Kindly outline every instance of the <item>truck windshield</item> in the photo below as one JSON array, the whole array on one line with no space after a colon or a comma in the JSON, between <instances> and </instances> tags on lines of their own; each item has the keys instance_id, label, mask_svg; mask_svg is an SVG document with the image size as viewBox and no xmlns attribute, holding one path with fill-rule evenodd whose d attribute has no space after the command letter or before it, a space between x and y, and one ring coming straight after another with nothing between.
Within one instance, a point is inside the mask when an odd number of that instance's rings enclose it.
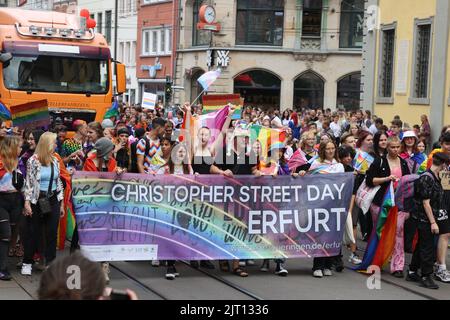
<instances>
[{"instance_id":1,"label":"truck windshield","mask_svg":"<svg viewBox=\"0 0 450 320\"><path fill-rule=\"evenodd\" d=\"M108 80L108 75L109 69L107 60L87 59L41 55L35 56L20 56L14 55L12 60L4 67L3 72L4 82L7 89L13 90L68 93L82 93L103 94L107 93L109 85Z\"/></svg>"}]
</instances>

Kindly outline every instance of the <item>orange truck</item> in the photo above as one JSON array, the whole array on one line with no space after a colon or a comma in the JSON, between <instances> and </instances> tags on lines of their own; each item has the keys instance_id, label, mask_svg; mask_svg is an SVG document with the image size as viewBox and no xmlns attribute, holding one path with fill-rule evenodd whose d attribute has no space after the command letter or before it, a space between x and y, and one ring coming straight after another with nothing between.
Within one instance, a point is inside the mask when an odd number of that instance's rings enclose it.
<instances>
[{"instance_id":1,"label":"orange truck","mask_svg":"<svg viewBox=\"0 0 450 320\"><path fill-rule=\"evenodd\" d=\"M109 47L103 35L95 33L93 29L86 29L80 17L75 15L48 11L36 11L6 8L0 8L0 62L2 66L0 70L0 102L9 107L46 99L48 103L51 122L59 119L72 131L72 122L77 119L82 119L88 122L102 120L105 113L111 106L115 95L113 87L113 73L115 69L116 81L116 94L120 94L126 91L126 78L124 65L112 59Z\"/></svg>"}]
</instances>

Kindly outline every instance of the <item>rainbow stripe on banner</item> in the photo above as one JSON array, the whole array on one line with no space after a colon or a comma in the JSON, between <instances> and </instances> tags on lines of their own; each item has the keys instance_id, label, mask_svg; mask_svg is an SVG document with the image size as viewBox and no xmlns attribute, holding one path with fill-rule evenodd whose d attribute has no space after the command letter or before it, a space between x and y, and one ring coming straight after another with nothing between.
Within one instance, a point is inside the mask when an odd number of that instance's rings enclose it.
<instances>
[{"instance_id":1,"label":"rainbow stripe on banner","mask_svg":"<svg viewBox=\"0 0 450 320\"><path fill-rule=\"evenodd\" d=\"M202 100L203 104L203 114L207 114L221 109L229 103L230 103L236 106L236 110L233 115L232 119L240 119L241 117L242 108L244 104L244 99L238 94L209 94L203 96Z\"/></svg>"},{"instance_id":2,"label":"rainbow stripe on banner","mask_svg":"<svg viewBox=\"0 0 450 320\"><path fill-rule=\"evenodd\" d=\"M48 100L39 100L10 107L12 117L13 125L22 129L29 127L39 128L40 127L48 127L50 124L50 117L48 109Z\"/></svg>"}]
</instances>

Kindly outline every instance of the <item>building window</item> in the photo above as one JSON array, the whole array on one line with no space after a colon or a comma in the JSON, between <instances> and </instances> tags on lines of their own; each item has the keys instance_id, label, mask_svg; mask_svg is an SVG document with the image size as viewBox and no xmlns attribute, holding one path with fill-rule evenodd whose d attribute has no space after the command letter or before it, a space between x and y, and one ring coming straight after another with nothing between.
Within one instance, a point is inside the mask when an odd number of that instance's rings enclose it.
<instances>
[{"instance_id":1,"label":"building window","mask_svg":"<svg viewBox=\"0 0 450 320\"><path fill-rule=\"evenodd\" d=\"M342 2L341 6L340 37L340 48L362 48L363 40L364 14L364 0L346 0Z\"/></svg>"},{"instance_id":2,"label":"building window","mask_svg":"<svg viewBox=\"0 0 450 320\"><path fill-rule=\"evenodd\" d=\"M268 0L264 1L260 0L238 0L236 35L236 40L237 44L250 45L265 45L282 46L283 40L284 8L284 0Z\"/></svg>"},{"instance_id":3,"label":"building window","mask_svg":"<svg viewBox=\"0 0 450 320\"><path fill-rule=\"evenodd\" d=\"M103 20L103 16L101 12L99 13L97 13L97 32L101 34L102 34L103 29L102 26Z\"/></svg>"},{"instance_id":4,"label":"building window","mask_svg":"<svg viewBox=\"0 0 450 320\"><path fill-rule=\"evenodd\" d=\"M344 109L348 111L352 110L356 110L360 109L361 82L361 73L355 73L357 74L352 74L345 77L338 81L337 96L337 107L340 109Z\"/></svg>"},{"instance_id":5,"label":"building window","mask_svg":"<svg viewBox=\"0 0 450 320\"><path fill-rule=\"evenodd\" d=\"M120 42L119 45L119 47L118 60L122 62L123 63L125 63L124 58L124 42Z\"/></svg>"},{"instance_id":6,"label":"building window","mask_svg":"<svg viewBox=\"0 0 450 320\"><path fill-rule=\"evenodd\" d=\"M413 67L410 103L413 104L429 104L429 85L432 44L432 19L420 20L416 19L415 24L414 47Z\"/></svg>"},{"instance_id":7,"label":"building window","mask_svg":"<svg viewBox=\"0 0 450 320\"><path fill-rule=\"evenodd\" d=\"M307 108L314 109L323 108L324 104L324 82L321 77L314 73L310 71L308 71L297 78L294 83L294 107L299 108Z\"/></svg>"},{"instance_id":8,"label":"building window","mask_svg":"<svg viewBox=\"0 0 450 320\"><path fill-rule=\"evenodd\" d=\"M304 0L303 8L302 25L302 36L313 37L321 37L322 10L322 0Z\"/></svg>"},{"instance_id":9,"label":"building window","mask_svg":"<svg viewBox=\"0 0 450 320\"><path fill-rule=\"evenodd\" d=\"M251 70L234 77L234 93L238 93L245 99L245 103L251 105L257 105L265 109L273 108L278 109L280 105L280 97L281 81L278 77L271 73L263 70Z\"/></svg>"},{"instance_id":10,"label":"building window","mask_svg":"<svg viewBox=\"0 0 450 320\"><path fill-rule=\"evenodd\" d=\"M199 21L199 10L202 4L203 0L195 0L193 6L193 40L192 45L195 46L202 46L209 45L211 40L211 31L201 30L197 30L197 24Z\"/></svg>"},{"instance_id":11,"label":"building window","mask_svg":"<svg viewBox=\"0 0 450 320\"><path fill-rule=\"evenodd\" d=\"M381 43L380 50L379 73L378 95L378 99L380 103L393 103L393 89L394 67L395 41L396 31L395 26L390 26L382 27L380 43Z\"/></svg>"},{"instance_id":12,"label":"building window","mask_svg":"<svg viewBox=\"0 0 450 320\"><path fill-rule=\"evenodd\" d=\"M111 37L112 19L112 11L106 11L105 14L105 36L108 43L109 45L111 42Z\"/></svg>"},{"instance_id":13,"label":"building window","mask_svg":"<svg viewBox=\"0 0 450 320\"><path fill-rule=\"evenodd\" d=\"M172 49L172 32L171 28L160 28L156 29L144 29L142 38L143 40L142 55L161 55L170 54Z\"/></svg>"}]
</instances>

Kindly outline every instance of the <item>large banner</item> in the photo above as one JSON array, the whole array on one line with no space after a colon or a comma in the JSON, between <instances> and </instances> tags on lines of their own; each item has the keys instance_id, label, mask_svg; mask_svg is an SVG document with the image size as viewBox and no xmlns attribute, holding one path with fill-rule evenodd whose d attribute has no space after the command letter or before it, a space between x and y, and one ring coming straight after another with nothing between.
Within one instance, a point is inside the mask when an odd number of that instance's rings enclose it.
<instances>
[{"instance_id":1,"label":"large banner","mask_svg":"<svg viewBox=\"0 0 450 320\"><path fill-rule=\"evenodd\" d=\"M81 249L87 256L96 261L139 260L173 260L177 259L196 260L285 258L332 256L339 254L355 176L351 173L314 175L296 178L288 176L270 177L238 176L231 178L215 175L190 176L186 175L148 175L124 174L119 177L115 174L105 173L76 172L73 178L73 197Z\"/></svg>"}]
</instances>

